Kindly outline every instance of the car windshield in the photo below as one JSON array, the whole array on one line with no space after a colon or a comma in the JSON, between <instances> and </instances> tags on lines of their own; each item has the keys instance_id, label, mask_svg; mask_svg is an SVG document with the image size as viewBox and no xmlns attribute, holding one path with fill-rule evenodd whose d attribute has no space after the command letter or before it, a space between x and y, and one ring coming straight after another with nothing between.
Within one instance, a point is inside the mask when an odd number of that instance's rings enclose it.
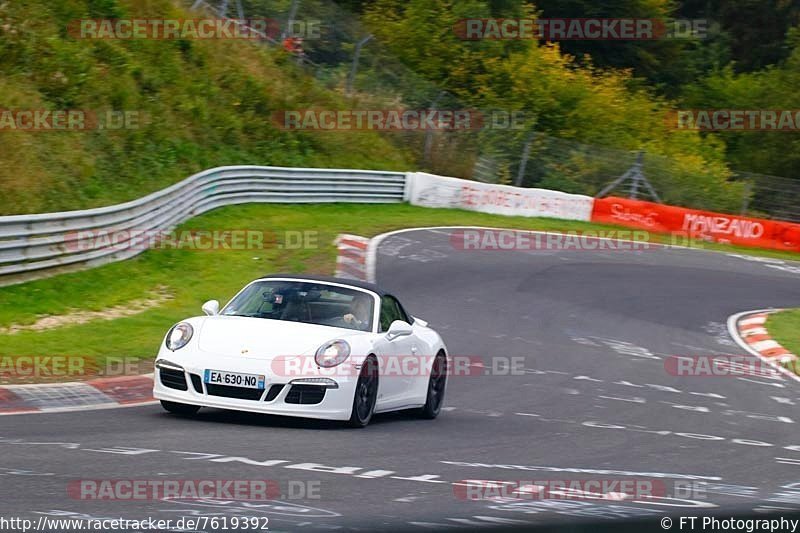
<instances>
[{"instance_id":1,"label":"car windshield","mask_svg":"<svg viewBox=\"0 0 800 533\"><path fill-rule=\"evenodd\" d=\"M374 298L365 291L322 283L285 280L266 280L253 283L233 299L219 314L227 316L240 316L298 322L366 331L371 331L373 323Z\"/></svg>"}]
</instances>

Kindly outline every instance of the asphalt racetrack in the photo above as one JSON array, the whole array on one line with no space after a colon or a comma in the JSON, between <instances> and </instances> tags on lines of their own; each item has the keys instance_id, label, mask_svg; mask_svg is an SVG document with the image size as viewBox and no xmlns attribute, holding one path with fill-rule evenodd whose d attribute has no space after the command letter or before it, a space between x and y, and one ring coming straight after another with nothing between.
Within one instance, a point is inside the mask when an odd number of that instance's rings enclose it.
<instances>
[{"instance_id":1,"label":"asphalt racetrack","mask_svg":"<svg viewBox=\"0 0 800 533\"><path fill-rule=\"evenodd\" d=\"M169 415L157 405L70 413L0 416L0 516L38 519L43 516L83 518L178 519L183 516L267 516L271 531L417 529L535 523L564 523L632 517L651 518L654 532L664 514L698 515L710 512L776 512L800 507L800 383L782 378L672 376L663 361L671 355L701 356L743 353L730 338L724 323L733 313L763 308L800 306L800 274L795 267L718 253L678 249L631 251L464 251L452 246L448 230L420 230L388 236L379 246L377 282L396 293L413 314L429 321L443 336L451 355L478 357L488 362L521 358L522 372L484 371L485 375L451 376L444 413L432 422L403 413L380 415L364 430L346 429L332 423L270 417L206 409L190 420ZM188 501L81 501L68 494L69 483L84 479L160 479L269 479L279 481L286 498L272 502ZM465 501L454 484L462 480L600 479L661 479L668 493L649 501L534 498ZM289 496L289 484L315 493ZM693 491L685 498L672 491L679 486Z\"/></svg>"}]
</instances>

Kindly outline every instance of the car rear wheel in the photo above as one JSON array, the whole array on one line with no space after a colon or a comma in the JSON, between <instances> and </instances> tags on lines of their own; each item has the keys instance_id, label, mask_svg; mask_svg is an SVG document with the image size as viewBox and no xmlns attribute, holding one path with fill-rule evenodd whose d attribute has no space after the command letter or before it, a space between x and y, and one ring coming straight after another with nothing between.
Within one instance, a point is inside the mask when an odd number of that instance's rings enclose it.
<instances>
[{"instance_id":1,"label":"car rear wheel","mask_svg":"<svg viewBox=\"0 0 800 533\"><path fill-rule=\"evenodd\" d=\"M199 411L200 407L195 405L184 404L175 402L166 401L162 400L161 403L162 407L167 411L174 414L184 416L191 416L195 414Z\"/></svg>"},{"instance_id":2,"label":"car rear wheel","mask_svg":"<svg viewBox=\"0 0 800 533\"><path fill-rule=\"evenodd\" d=\"M425 406L420 409L419 413L422 418L431 419L436 418L439 414L443 405L446 385L447 371L447 360L444 352L439 352L434 360L429 381Z\"/></svg>"},{"instance_id":3,"label":"car rear wheel","mask_svg":"<svg viewBox=\"0 0 800 533\"><path fill-rule=\"evenodd\" d=\"M349 422L350 427L361 428L367 426L372 417L377 397L378 385L378 369L377 360L373 357L368 357L362 367L356 386L353 403L352 412Z\"/></svg>"}]
</instances>

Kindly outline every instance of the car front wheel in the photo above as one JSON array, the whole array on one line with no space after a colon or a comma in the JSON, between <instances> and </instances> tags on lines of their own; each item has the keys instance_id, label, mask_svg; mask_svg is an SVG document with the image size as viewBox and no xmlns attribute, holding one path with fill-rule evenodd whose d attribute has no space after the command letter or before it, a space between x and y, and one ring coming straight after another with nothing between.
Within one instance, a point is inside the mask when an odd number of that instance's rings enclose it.
<instances>
[{"instance_id":1,"label":"car front wheel","mask_svg":"<svg viewBox=\"0 0 800 533\"><path fill-rule=\"evenodd\" d=\"M378 385L378 368L377 361L372 357L368 357L362 366L356 386L353 402L352 412L349 422L350 427L361 428L367 426L372 417L377 397Z\"/></svg>"},{"instance_id":2,"label":"car front wheel","mask_svg":"<svg viewBox=\"0 0 800 533\"><path fill-rule=\"evenodd\" d=\"M429 381L425 406L420 409L419 413L422 418L431 419L436 418L439 414L443 405L446 385L447 371L447 360L444 352L439 352L434 360Z\"/></svg>"}]
</instances>

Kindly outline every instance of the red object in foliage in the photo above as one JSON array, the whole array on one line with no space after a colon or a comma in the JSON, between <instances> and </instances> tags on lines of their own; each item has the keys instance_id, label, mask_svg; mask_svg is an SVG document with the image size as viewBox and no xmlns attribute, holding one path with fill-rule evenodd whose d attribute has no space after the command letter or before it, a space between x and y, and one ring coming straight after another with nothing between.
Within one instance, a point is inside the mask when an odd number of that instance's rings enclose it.
<instances>
[{"instance_id":1,"label":"red object in foliage","mask_svg":"<svg viewBox=\"0 0 800 533\"><path fill-rule=\"evenodd\" d=\"M303 42L302 38L298 37L288 37L283 40L283 47L287 52L298 55L303 54L302 42Z\"/></svg>"}]
</instances>

